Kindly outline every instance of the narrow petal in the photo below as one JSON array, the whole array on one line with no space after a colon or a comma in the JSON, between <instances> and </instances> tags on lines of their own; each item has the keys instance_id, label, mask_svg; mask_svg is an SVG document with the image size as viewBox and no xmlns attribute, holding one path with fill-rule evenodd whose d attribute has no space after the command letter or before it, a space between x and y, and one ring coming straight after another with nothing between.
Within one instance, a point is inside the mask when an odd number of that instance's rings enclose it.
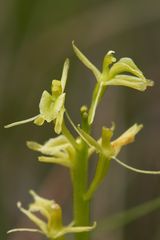
<instances>
[{"instance_id":1,"label":"narrow petal","mask_svg":"<svg viewBox=\"0 0 160 240\"><path fill-rule=\"evenodd\" d=\"M37 115L33 117L25 120L15 122L4 126L6 128L14 127L15 126L24 124L30 122L34 121L39 115Z\"/></svg>"},{"instance_id":2,"label":"narrow petal","mask_svg":"<svg viewBox=\"0 0 160 240\"><path fill-rule=\"evenodd\" d=\"M109 65L110 65L115 62L116 62L116 58L114 56L115 52L111 50L105 55L103 62L103 67L102 71L103 79L107 79L108 78L109 70Z\"/></svg>"},{"instance_id":3,"label":"narrow petal","mask_svg":"<svg viewBox=\"0 0 160 240\"><path fill-rule=\"evenodd\" d=\"M65 110L65 109L63 106L57 116L55 123L55 128L54 129L57 134L60 134L62 131L63 118Z\"/></svg>"},{"instance_id":4,"label":"narrow petal","mask_svg":"<svg viewBox=\"0 0 160 240\"><path fill-rule=\"evenodd\" d=\"M75 46L74 41L72 42L73 48L73 49L76 55L79 59L87 68L91 70L97 80L98 81L101 75L100 71L94 66L96 65L93 65L87 57Z\"/></svg>"},{"instance_id":5,"label":"narrow petal","mask_svg":"<svg viewBox=\"0 0 160 240\"><path fill-rule=\"evenodd\" d=\"M98 105L98 103L99 103L104 92L105 88L102 82L98 82L96 85L93 93L91 106L89 111L88 122L90 126L93 123L95 115L96 109Z\"/></svg>"},{"instance_id":6,"label":"narrow petal","mask_svg":"<svg viewBox=\"0 0 160 240\"><path fill-rule=\"evenodd\" d=\"M48 220L49 220L55 206L57 206L56 202L53 200L49 200L39 196L40 195L38 195L32 190L30 190L30 194L31 194L34 200L34 202L29 205L29 211L32 212L40 212L42 215L43 216Z\"/></svg>"},{"instance_id":7,"label":"narrow petal","mask_svg":"<svg viewBox=\"0 0 160 240\"><path fill-rule=\"evenodd\" d=\"M78 134L88 145L88 146L92 147L92 145L87 139L81 131L79 131L80 128L75 125L68 113L69 112L65 112L68 119L68 120L73 128ZM82 128L81 130L83 131Z\"/></svg>"},{"instance_id":8,"label":"narrow petal","mask_svg":"<svg viewBox=\"0 0 160 240\"><path fill-rule=\"evenodd\" d=\"M71 168L70 167L72 166L71 161L69 161L68 157L61 157L63 158L57 157L49 157L42 156L38 157L38 160L41 162L50 163L54 163L59 164L63 166Z\"/></svg>"},{"instance_id":9,"label":"narrow petal","mask_svg":"<svg viewBox=\"0 0 160 240\"><path fill-rule=\"evenodd\" d=\"M40 151L40 150L42 146L42 145L36 142L32 141L27 141L27 143L26 143L28 148L29 148L35 151Z\"/></svg>"},{"instance_id":10,"label":"narrow petal","mask_svg":"<svg viewBox=\"0 0 160 240\"><path fill-rule=\"evenodd\" d=\"M22 231L31 232L37 232L43 234L43 232L37 229L23 228L14 228L16 229L12 229L7 232L7 234L8 234L16 232L24 232Z\"/></svg>"},{"instance_id":11,"label":"narrow petal","mask_svg":"<svg viewBox=\"0 0 160 240\"><path fill-rule=\"evenodd\" d=\"M118 138L115 140L111 142L111 144L115 150L116 154L114 155L117 155L122 147L125 145L132 143L135 139L136 134L143 128L143 125L142 124L138 125L139 124L135 124L126 131Z\"/></svg>"},{"instance_id":12,"label":"narrow petal","mask_svg":"<svg viewBox=\"0 0 160 240\"><path fill-rule=\"evenodd\" d=\"M65 97L66 94L64 93L60 95L56 100L54 104L53 111L54 109L54 119L56 119L59 113L62 109L64 107Z\"/></svg>"},{"instance_id":13,"label":"narrow petal","mask_svg":"<svg viewBox=\"0 0 160 240\"><path fill-rule=\"evenodd\" d=\"M81 136L83 140L90 146L95 148L97 152L101 152L102 150L101 146L97 143L97 141L83 130L79 127L78 126L78 130L80 134L80 138Z\"/></svg>"},{"instance_id":14,"label":"narrow petal","mask_svg":"<svg viewBox=\"0 0 160 240\"><path fill-rule=\"evenodd\" d=\"M68 147L69 143L66 139L62 142L58 141L56 142L59 142L59 146L57 143L55 145L55 139L51 139L48 141L43 145L40 144L36 142L30 141L27 142L27 146L31 149L35 151L37 151L41 152L41 153L46 155L55 156L64 154L64 150Z\"/></svg>"},{"instance_id":15,"label":"narrow petal","mask_svg":"<svg viewBox=\"0 0 160 240\"><path fill-rule=\"evenodd\" d=\"M152 175L159 175L160 173L160 171L151 171L138 169L130 166L120 161L118 158L114 157L111 159L114 159L117 163L126 168L129 170L133 171L134 172L145 174Z\"/></svg>"},{"instance_id":16,"label":"narrow petal","mask_svg":"<svg viewBox=\"0 0 160 240\"><path fill-rule=\"evenodd\" d=\"M110 68L109 77L109 78L113 78L116 75L120 73L127 72L132 74L140 78L145 78L142 72L136 65L131 58L122 58Z\"/></svg>"},{"instance_id":17,"label":"narrow petal","mask_svg":"<svg viewBox=\"0 0 160 240\"><path fill-rule=\"evenodd\" d=\"M69 66L69 61L68 57L65 61L63 68L62 76L61 79L62 91L63 93L66 85L66 83L68 74Z\"/></svg>"},{"instance_id":18,"label":"narrow petal","mask_svg":"<svg viewBox=\"0 0 160 240\"><path fill-rule=\"evenodd\" d=\"M25 209L21 207L21 203L19 202L18 201L17 205L21 212L22 212L36 225L40 228L42 232L46 234L47 233L46 224L45 222L41 220L36 216L28 210Z\"/></svg>"},{"instance_id":19,"label":"narrow petal","mask_svg":"<svg viewBox=\"0 0 160 240\"><path fill-rule=\"evenodd\" d=\"M148 86L153 86L153 81L143 78L139 78L134 76L126 75L116 75L115 77L105 82L106 85L111 85L124 86L128 87L141 91L145 91Z\"/></svg>"},{"instance_id":20,"label":"narrow petal","mask_svg":"<svg viewBox=\"0 0 160 240\"><path fill-rule=\"evenodd\" d=\"M55 239L69 233L74 233L85 232L92 231L96 226L96 222L94 222L92 226L77 226L69 227L71 226L65 227L60 231L60 232L55 235Z\"/></svg>"}]
</instances>

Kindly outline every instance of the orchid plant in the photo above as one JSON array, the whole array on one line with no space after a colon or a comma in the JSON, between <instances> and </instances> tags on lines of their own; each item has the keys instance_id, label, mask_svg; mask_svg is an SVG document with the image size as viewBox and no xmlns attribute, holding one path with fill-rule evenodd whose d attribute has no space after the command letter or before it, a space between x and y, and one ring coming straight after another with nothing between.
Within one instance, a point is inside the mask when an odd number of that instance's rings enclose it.
<instances>
[{"instance_id":1,"label":"orchid plant","mask_svg":"<svg viewBox=\"0 0 160 240\"><path fill-rule=\"evenodd\" d=\"M84 106L80 107L81 119L80 123L76 125L71 118L65 106L65 99L66 97L65 88L68 77L69 65L69 59L66 59L63 67L61 79L52 81L51 86L51 93L45 90L42 94L39 105L39 114L31 118L4 126L7 128L26 123L31 122L41 127L45 121L52 124L54 131L58 136L50 139L43 144L32 141L27 141L27 146L32 150L37 151L42 154L38 158L39 161L45 163L58 164L68 168L71 178L73 190L73 221L67 226L63 226L61 207L55 201L46 199L39 196L32 190L30 192L33 198L34 202L30 204L28 209L23 208L19 201L17 205L21 212L25 214L37 227L36 229L20 228L11 230L8 232L23 231L28 231L41 233L51 240L65 240L68 233L74 233L76 240L89 240L91 237L89 232L93 230L96 226L96 222L90 218L90 205L96 191L108 173L112 161L115 161L122 166L133 171L145 174L160 174L160 171L147 171L134 168L120 161L117 157L119 153L124 146L133 142L138 132L142 129L143 125L135 123L120 136L116 139L112 140L115 129L114 123L110 128L103 126L100 138L96 140L92 135L92 130L97 108L103 96L110 86L122 86L132 88L139 91L144 91L149 87L153 86L153 81L146 79L141 70L136 65L131 58L123 58L116 60L114 51L109 51L104 57L101 71L75 46L74 42L72 43L74 52L78 58L93 74L96 79L96 82L92 97L90 107ZM89 160L95 152L97 155L97 164L93 178L90 182L88 178L89 168ZM66 126L66 121L68 121L75 132L75 137ZM37 211L41 214L43 218L36 215Z\"/></svg>"}]
</instances>

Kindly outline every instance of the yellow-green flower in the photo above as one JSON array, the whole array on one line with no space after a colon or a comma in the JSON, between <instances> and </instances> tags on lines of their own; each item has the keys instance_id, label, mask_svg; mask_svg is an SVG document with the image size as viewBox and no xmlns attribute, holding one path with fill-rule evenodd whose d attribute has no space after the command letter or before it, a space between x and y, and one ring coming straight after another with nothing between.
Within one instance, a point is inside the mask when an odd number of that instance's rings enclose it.
<instances>
[{"instance_id":1,"label":"yellow-green flower","mask_svg":"<svg viewBox=\"0 0 160 240\"><path fill-rule=\"evenodd\" d=\"M7 128L18 125L33 121L37 125L41 126L45 121L49 123L53 121L55 125L54 129L57 134L60 134L62 130L63 117L65 110L64 104L65 102L65 97L66 93L64 92L68 74L69 66L69 59L66 59L63 68L61 80L53 80L51 86L51 94L47 91L45 90L42 94L39 105L39 108L40 114L34 117L21 121L16 122L5 126Z\"/></svg>"},{"instance_id":2,"label":"yellow-green flower","mask_svg":"<svg viewBox=\"0 0 160 240\"><path fill-rule=\"evenodd\" d=\"M103 155L107 158L110 159L113 157L117 156L120 151L122 147L133 142L138 132L142 129L143 125L141 124L135 124L126 131L119 137L116 139L112 141L111 140L111 139L113 135L114 127L115 129L114 125L110 128L103 127L102 130L102 136L97 142L96 140L81 129L78 126L77 130L83 139L89 146L89 155L90 155L95 151Z\"/></svg>"},{"instance_id":3,"label":"yellow-green flower","mask_svg":"<svg viewBox=\"0 0 160 240\"><path fill-rule=\"evenodd\" d=\"M39 232L40 233L46 236L47 238L52 239L63 239L64 235L69 233L84 232L90 231L94 229L96 225L95 223L91 226L74 226L74 222L66 226L63 225L62 220L62 212L61 208L55 201L46 199L39 196L33 191L31 189L30 193L32 196L34 200L34 202L30 204L28 210L24 209L19 201L17 205L21 212L23 212L37 227L37 229L19 228L8 231L8 233L19 231ZM35 213L39 212L43 218L38 217Z\"/></svg>"},{"instance_id":4,"label":"yellow-green flower","mask_svg":"<svg viewBox=\"0 0 160 240\"><path fill-rule=\"evenodd\" d=\"M66 167L72 168L74 166L75 160L75 150L71 143L68 140L64 135L59 135L58 137L49 139L49 140L42 145L36 142L30 141L27 142L27 146L31 149L35 151L41 152L43 154L47 156L42 156L38 157L38 160L41 162L50 163L54 163L62 165Z\"/></svg>"},{"instance_id":5,"label":"yellow-green flower","mask_svg":"<svg viewBox=\"0 0 160 240\"><path fill-rule=\"evenodd\" d=\"M124 86L132 88L141 91L145 91L148 86L153 86L153 81L146 79L142 72L136 65L131 58L122 58L118 61L116 63L116 59L114 56L115 51L108 51L103 60L102 69L101 71L93 64L90 61L75 45L73 41L73 48L75 53L80 60L87 68L91 70L97 81L93 94L92 99L90 111L89 110L88 123L90 124L93 122L97 106L101 99L105 91L107 86L113 85L120 86Z\"/></svg>"},{"instance_id":6,"label":"yellow-green flower","mask_svg":"<svg viewBox=\"0 0 160 240\"><path fill-rule=\"evenodd\" d=\"M83 139L89 146L89 155L90 155L95 151L97 152L99 156L96 169L95 175L87 192L85 195L85 199L90 199L93 194L97 188L101 183L106 175L110 166L111 159L114 159L120 151L122 147L128 144L133 142L137 133L141 130L142 126L143 125L134 124L133 126L123 133L120 137L113 141L111 141L112 135L113 135L114 127L110 128L103 127L102 130L102 137L97 141L89 135L82 130L82 129L78 128L78 131Z\"/></svg>"}]
</instances>

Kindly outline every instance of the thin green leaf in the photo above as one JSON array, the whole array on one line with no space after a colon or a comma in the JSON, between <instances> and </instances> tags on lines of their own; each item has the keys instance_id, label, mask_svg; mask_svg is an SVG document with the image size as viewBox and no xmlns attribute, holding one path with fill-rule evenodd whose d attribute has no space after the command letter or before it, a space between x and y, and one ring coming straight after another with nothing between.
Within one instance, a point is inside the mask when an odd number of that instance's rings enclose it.
<instances>
[{"instance_id":1,"label":"thin green leaf","mask_svg":"<svg viewBox=\"0 0 160 240\"><path fill-rule=\"evenodd\" d=\"M96 234L98 235L100 231L101 232L112 231L122 227L138 219L139 218L144 216L160 208L160 197L159 197L155 199L139 205L123 212L116 214L106 219L100 221L96 230Z\"/></svg>"}]
</instances>

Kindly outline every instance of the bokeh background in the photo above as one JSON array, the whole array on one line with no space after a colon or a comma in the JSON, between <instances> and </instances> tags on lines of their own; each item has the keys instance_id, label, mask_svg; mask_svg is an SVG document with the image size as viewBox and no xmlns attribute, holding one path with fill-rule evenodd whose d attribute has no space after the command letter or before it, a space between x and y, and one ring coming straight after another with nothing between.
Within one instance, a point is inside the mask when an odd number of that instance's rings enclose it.
<instances>
[{"instance_id":1,"label":"bokeh background","mask_svg":"<svg viewBox=\"0 0 160 240\"><path fill-rule=\"evenodd\" d=\"M155 80L155 86L144 93L121 87L110 87L98 109L94 130L94 136L99 137L102 125L110 126L113 120L116 124L116 136L136 122L144 124L144 129L138 136L136 142L123 151L119 158L138 168L145 169L160 169L160 87L159 81L160 77L160 0L151 0L153 1L139 0L132 1L126 0L83 0L79 1L67 0L14 0L10 1L0 0L0 119L1 123L0 138L0 216L0 233L1 239L42 239L41 236L18 233L6 237L6 230L18 226L25 226L29 224L16 207L16 201L21 200L25 206L31 201L27 191L32 188L45 197L53 198L62 204L65 222L70 221L72 214L71 207L72 191L68 173L63 167L42 164L37 161L37 154L29 150L25 145L26 140L36 140L42 143L52 136L52 127L47 125L41 128L28 124L10 129L4 130L3 126L8 123L34 116L38 113L38 105L41 94L44 89L49 90L52 78L60 78L63 62L66 57L70 58L71 64L67 86L67 101L66 105L76 124L79 120L79 109L82 104L89 104L95 80L91 74L75 57L70 43L74 39L81 50L100 68L104 54L109 50L115 50L117 58L128 56L132 58L143 71L147 77ZM160 177L141 175L127 171L113 162L108 176L96 194L92 207L94 220L106 219L116 213L153 199L160 195ZM114 231L97 231L92 239L129 240L137 239L146 240L160 240L160 211L155 211L150 214Z\"/></svg>"}]
</instances>

